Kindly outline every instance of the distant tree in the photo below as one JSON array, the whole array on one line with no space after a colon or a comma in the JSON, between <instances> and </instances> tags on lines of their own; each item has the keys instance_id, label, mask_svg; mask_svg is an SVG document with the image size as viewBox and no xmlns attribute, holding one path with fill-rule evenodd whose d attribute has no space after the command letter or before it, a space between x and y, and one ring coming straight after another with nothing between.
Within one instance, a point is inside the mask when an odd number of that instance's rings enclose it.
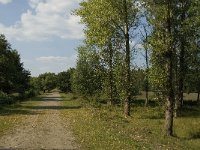
<instances>
[{"instance_id":1,"label":"distant tree","mask_svg":"<svg viewBox=\"0 0 200 150\"><path fill-rule=\"evenodd\" d=\"M62 72L58 73L57 78L57 86L61 91L66 92L72 92L71 82L72 80L72 75L74 71L74 68L71 68L65 72Z\"/></svg>"},{"instance_id":2,"label":"distant tree","mask_svg":"<svg viewBox=\"0 0 200 150\"><path fill-rule=\"evenodd\" d=\"M145 74L144 83L145 81L144 85L145 87L144 89L146 98L145 101L145 106L147 106L149 102L149 90L150 86L149 79L149 67L150 69L149 60L150 56L149 56L150 51L148 45L148 41L149 43L148 39L150 35L150 31L147 31L151 29L148 29L148 25L147 25L143 23L142 26L142 28L140 32L141 32L142 38L141 37L142 41L142 44L144 49L145 55L144 53L145 65L146 69L145 70ZM146 15L146 13L144 10L144 15Z\"/></svg>"},{"instance_id":3,"label":"distant tree","mask_svg":"<svg viewBox=\"0 0 200 150\"><path fill-rule=\"evenodd\" d=\"M193 56L197 55L196 50L196 41L198 33L199 27L199 16L199 2L195 0L186 1L184 0L178 0L177 3L176 11L177 19L176 17L177 23L176 28L175 28L177 44L176 50L177 60L177 65L176 69L177 73L176 72L177 84L177 90L176 95L177 95L176 99L175 108L175 116L177 117L180 110L183 105L183 94L185 85L186 75L191 72L187 72L192 68Z\"/></svg>"},{"instance_id":4,"label":"distant tree","mask_svg":"<svg viewBox=\"0 0 200 150\"><path fill-rule=\"evenodd\" d=\"M184 90L188 93L194 92L197 93L197 103L200 104L200 64L199 66L200 62L200 43L196 43L198 44L194 45L193 50L194 50L192 54L191 53L192 57L191 62L190 61L190 66L187 72L189 72L186 75L185 84L185 88Z\"/></svg>"},{"instance_id":5,"label":"distant tree","mask_svg":"<svg viewBox=\"0 0 200 150\"><path fill-rule=\"evenodd\" d=\"M38 79L40 83L40 90L41 90L45 93L47 91L54 90L52 89L56 88L56 84L57 86L56 81L56 77L55 73L43 73L45 74L40 74L38 77Z\"/></svg>"},{"instance_id":6,"label":"distant tree","mask_svg":"<svg viewBox=\"0 0 200 150\"><path fill-rule=\"evenodd\" d=\"M93 96L100 93L102 89L102 80L101 67L99 59L99 57L95 51L90 47L84 46L78 48L78 57L76 69L74 71L72 81L73 81L72 84L73 91L78 94L88 96Z\"/></svg>"},{"instance_id":7,"label":"distant tree","mask_svg":"<svg viewBox=\"0 0 200 150\"><path fill-rule=\"evenodd\" d=\"M40 79L38 78L40 77L31 77L30 80L30 90L32 90L32 92L36 93L34 94L38 94L42 91L40 90L44 90L42 88L42 84Z\"/></svg>"}]
</instances>

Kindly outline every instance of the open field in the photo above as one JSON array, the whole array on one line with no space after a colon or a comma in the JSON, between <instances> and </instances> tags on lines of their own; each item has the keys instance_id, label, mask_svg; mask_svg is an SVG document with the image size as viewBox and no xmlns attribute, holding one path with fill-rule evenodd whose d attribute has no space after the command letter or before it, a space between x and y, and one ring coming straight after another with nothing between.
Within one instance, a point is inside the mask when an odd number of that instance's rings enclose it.
<instances>
[{"instance_id":1,"label":"open field","mask_svg":"<svg viewBox=\"0 0 200 150\"><path fill-rule=\"evenodd\" d=\"M94 149L103 149L107 150L114 149L162 149L192 150L196 150L200 149L200 107L196 106L185 106L184 108L183 117L176 118L174 122L174 137L168 137L164 136L164 111L162 107L156 106L150 106L145 108L139 105L132 108L132 117L125 119L122 113L121 108L117 107L101 107L95 108L88 105L86 106L83 101L75 97L71 94L63 95L64 99L65 97L64 105L72 109L63 110L63 116L66 120L70 122L72 130L74 133L78 143L80 143L83 149L93 150Z\"/></svg>"}]
</instances>

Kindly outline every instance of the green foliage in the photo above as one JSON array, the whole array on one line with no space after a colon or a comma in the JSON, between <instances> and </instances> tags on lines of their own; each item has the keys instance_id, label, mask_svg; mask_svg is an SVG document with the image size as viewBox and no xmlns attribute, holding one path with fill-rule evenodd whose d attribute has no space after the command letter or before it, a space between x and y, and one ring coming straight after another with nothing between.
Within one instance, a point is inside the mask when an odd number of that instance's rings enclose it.
<instances>
[{"instance_id":1,"label":"green foliage","mask_svg":"<svg viewBox=\"0 0 200 150\"><path fill-rule=\"evenodd\" d=\"M130 60L131 56L130 41L132 32L137 25L138 9L135 1L129 0L100 0L90 0L88 1L84 1L80 3L80 7L75 12L75 14L81 17L81 22L85 25L86 45L94 46L98 55L101 59L101 63L103 66L103 70L101 70L103 75L102 81L102 92L105 97L110 104L115 103L113 102L120 98L126 99L128 108L129 102L131 98L131 94L135 93L135 84L129 83L132 82L131 77L131 67L130 69L131 62ZM123 54L122 59L118 59L119 53ZM122 74L124 76L117 76ZM119 67L116 65L118 63Z\"/></svg>"},{"instance_id":2,"label":"green foliage","mask_svg":"<svg viewBox=\"0 0 200 150\"><path fill-rule=\"evenodd\" d=\"M57 78L57 86L61 91L66 92L71 92L72 90L71 84L72 80L72 76L74 71L74 68L71 68L65 72L62 72L58 73Z\"/></svg>"},{"instance_id":3,"label":"green foliage","mask_svg":"<svg viewBox=\"0 0 200 150\"><path fill-rule=\"evenodd\" d=\"M40 74L37 79L36 78L34 85L35 83L36 87L40 87L38 88L44 92L52 90L55 88L56 88L57 83L57 79L55 73L43 73L45 74Z\"/></svg>"},{"instance_id":4,"label":"green foliage","mask_svg":"<svg viewBox=\"0 0 200 150\"><path fill-rule=\"evenodd\" d=\"M73 91L76 93L84 95L89 95L91 96L97 94L101 91L102 87L102 82L101 67L99 59L99 57L95 51L90 48L92 47L79 47L78 52L78 59L76 69L75 69L73 74L72 83Z\"/></svg>"},{"instance_id":5,"label":"green foliage","mask_svg":"<svg viewBox=\"0 0 200 150\"><path fill-rule=\"evenodd\" d=\"M41 83L38 77L31 77L30 82L30 93L31 91L34 92L37 96L37 93L38 95L41 90Z\"/></svg>"},{"instance_id":6,"label":"green foliage","mask_svg":"<svg viewBox=\"0 0 200 150\"><path fill-rule=\"evenodd\" d=\"M151 82L155 89L160 89L160 91L164 91L166 86L164 83L166 83L167 73L165 67L168 62L168 58L170 49L172 50L173 60L173 67L174 79L172 79L175 84L180 78L183 78L183 82L187 73L191 74L189 68L193 67L194 58L197 54L195 48L196 50L196 40L199 34L199 12L198 8L199 6L199 2L195 0L189 1L171 1L169 5L169 1L162 1L144 0L145 9L147 10L147 19L152 28L151 34L147 45L151 53L151 62L152 66L150 70L150 76ZM168 21L172 27L167 26ZM173 86L179 87L179 82L178 84ZM169 11L169 6L171 8Z\"/></svg>"},{"instance_id":7,"label":"green foliage","mask_svg":"<svg viewBox=\"0 0 200 150\"><path fill-rule=\"evenodd\" d=\"M6 93L11 93L15 92L24 93L29 87L30 72L24 69L23 67L23 63L20 62L20 57L17 51L12 49L10 45L6 39L4 35L0 35L0 90Z\"/></svg>"},{"instance_id":8,"label":"green foliage","mask_svg":"<svg viewBox=\"0 0 200 150\"><path fill-rule=\"evenodd\" d=\"M7 94L0 91L0 105L4 104L2 105L7 104L12 104L14 101L14 99Z\"/></svg>"}]
</instances>

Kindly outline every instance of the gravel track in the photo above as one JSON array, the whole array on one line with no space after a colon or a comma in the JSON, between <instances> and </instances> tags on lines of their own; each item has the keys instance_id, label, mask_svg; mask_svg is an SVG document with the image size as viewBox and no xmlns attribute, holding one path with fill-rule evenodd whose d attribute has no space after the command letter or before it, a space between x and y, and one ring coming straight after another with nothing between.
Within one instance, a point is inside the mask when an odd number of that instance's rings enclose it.
<instances>
[{"instance_id":1,"label":"gravel track","mask_svg":"<svg viewBox=\"0 0 200 150\"><path fill-rule=\"evenodd\" d=\"M43 102L42 100L39 105L30 107L34 114L28 116L28 119L24 120L21 124L17 125L15 129L11 131L2 137L0 137L0 149L22 149L26 150L31 149L38 149L36 150L43 149L68 150L79 149L77 145L74 142L74 138L66 123L60 118L60 110L65 108L61 106L61 102L58 100L61 100L60 95L59 93L51 93L43 98Z\"/></svg>"}]
</instances>

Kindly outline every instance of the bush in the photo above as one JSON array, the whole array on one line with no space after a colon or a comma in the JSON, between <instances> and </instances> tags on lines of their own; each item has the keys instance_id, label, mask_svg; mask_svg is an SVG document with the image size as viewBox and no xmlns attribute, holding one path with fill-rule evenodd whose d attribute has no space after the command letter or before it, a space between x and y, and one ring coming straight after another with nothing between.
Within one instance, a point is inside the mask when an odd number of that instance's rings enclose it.
<instances>
[{"instance_id":1,"label":"bush","mask_svg":"<svg viewBox=\"0 0 200 150\"><path fill-rule=\"evenodd\" d=\"M14 99L7 94L3 92L0 91L0 104L10 104L14 103Z\"/></svg>"},{"instance_id":2,"label":"bush","mask_svg":"<svg viewBox=\"0 0 200 150\"><path fill-rule=\"evenodd\" d=\"M26 98L29 98L37 96L39 93L40 92L33 89L31 89L25 92Z\"/></svg>"}]
</instances>

